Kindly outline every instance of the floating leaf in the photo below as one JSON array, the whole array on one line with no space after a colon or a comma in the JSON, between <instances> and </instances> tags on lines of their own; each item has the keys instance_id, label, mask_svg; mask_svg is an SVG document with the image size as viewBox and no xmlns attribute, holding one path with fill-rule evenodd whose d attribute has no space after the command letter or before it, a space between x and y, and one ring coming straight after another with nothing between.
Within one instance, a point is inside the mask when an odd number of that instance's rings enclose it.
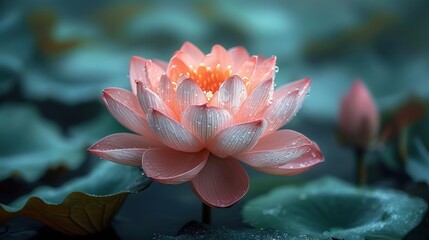
<instances>
[{"instance_id":1,"label":"floating leaf","mask_svg":"<svg viewBox=\"0 0 429 240\"><path fill-rule=\"evenodd\" d=\"M45 59L34 63L26 69L22 79L23 94L28 98L40 100L52 99L69 104L75 104L90 101L99 98L102 89L110 86L127 87L129 84L127 77L129 61L132 51L125 49L121 49L116 46L107 44L102 44L94 45L86 44L55 56L53 60ZM93 64L95 63L104 63L102 64Z\"/></svg>"},{"instance_id":2,"label":"floating leaf","mask_svg":"<svg viewBox=\"0 0 429 240\"><path fill-rule=\"evenodd\" d=\"M108 227L112 219L129 193L136 193L145 189L150 185L151 180L142 174L139 168L124 166L109 162L103 161L93 168L95 169L86 176L74 180L65 184L59 188L54 188L45 186L37 188L31 193L18 199L7 205L0 203L0 223L14 217L25 216L39 221L62 233L73 235L81 235L88 234L100 231Z\"/></svg>"},{"instance_id":3,"label":"floating leaf","mask_svg":"<svg viewBox=\"0 0 429 240\"><path fill-rule=\"evenodd\" d=\"M12 73L19 73L23 71L26 65L31 59L33 55L35 45L34 37L28 32L25 20L24 20L26 4L19 3L10 1L6 2L3 1L0 11L0 71L6 71Z\"/></svg>"},{"instance_id":4,"label":"floating leaf","mask_svg":"<svg viewBox=\"0 0 429 240\"><path fill-rule=\"evenodd\" d=\"M172 8L166 8L159 5L152 8L148 11L145 9L141 9L140 13L135 14L123 28L123 34L122 35L131 39L142 39L147 41L153 39L152 46L155 46L166 42L175 40L180 42L185 41L188 39L198 39L209 34L207 23L196 12L192 11L189 12L185 15L181 15L177 17L179 13L175 9L184 5L181 3L176 3L172 2ZM157 41L159 36L167 36L170 38L165 41Z\"/></svg>"},{"instance_id":5,"label":"floating leaf","mask_svg":"<svg viewBox=\"0 0 429 240\"><path fill-rule=\"evenodd\" d=\"M428 210L420 223L420 224L407 234L408 235L402 239L411 240L427 240L429 235L429 212ZM428 204L429 200L429 186L427 183L423 182L419 182L417 183L412 183L407 185L404 190L409 194L424 199Z\"/></svg>"},{"instance_id":6,"label":"floating leaf","mask_svg":"<svg viewBox=\"0 0 429 240\"><path fill-rule=\"evenodd\" d=\"M60 134L60 130L57 126L41 117L34 107L28 105L9 104L3 105L0 109L0 118L2 122L0 125L0 131L1 135L0 140L0 181L8 178L12 176L18 176L29 182L33 182L43 176L48 169L65 166L71 169L75 169L80 166L84 159L84 146L73 139L67 139Z\"/></svg>"},{"instance_id":7,"label":"floating leaf","mask_svg":"<svg viewBox=\"0 0 429 240\"><path fill-rule=\"evenodd\" d=\"M421 199L412 197L400 192L392 190L371 189L360 189L335 179L325 178L300 187L281 187L268 194L252 200L246 204L243 211L244 221L257 228L270 227L280 230L293 236L297 236L304 233L319 239L386 239L387 237L400 238L412 229L420 222L427 207L426 203Z\"/></svg>"},{"instance_id":8,"label":"floating leaf","mask_svg":"<svg viewBox=\"0 0 429 240\"><path fill-rule=\"evenodd\" d=\"M304 235L295 236L291 236L287 234L274 229L249 229L249 228L233 230L225 227L215 227L211 226L195 221L191 221L184 226L179 232L177 236L171 236L155 235L153 239L158 240L215 240L219 239L240 240L246 240L250 239L259 240L265 239L300 240L309 240L314 239Z\"/></svg>"}]
</instances>

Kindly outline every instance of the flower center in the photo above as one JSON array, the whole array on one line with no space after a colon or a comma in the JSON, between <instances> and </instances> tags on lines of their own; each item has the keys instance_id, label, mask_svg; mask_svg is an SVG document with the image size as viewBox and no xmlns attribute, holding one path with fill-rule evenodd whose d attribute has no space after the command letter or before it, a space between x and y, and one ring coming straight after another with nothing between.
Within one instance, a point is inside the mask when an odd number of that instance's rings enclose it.
<instances>
[{"instance_id":1,"label":"flower center","mask_svg":"<svg viewBox=\"0 0 429 240\"><path fill-rule=\"evenodd\" d=\"M216 92L224 81L232 75L232 68L229 64L225 70L221 68L220 64L217 64L214 69L209 66L205 66L204 64L200 64L198 68L194 68L193 66L189 66L189 70L186 74L196 82L207 96L208 100L210 100L215 92Z\"/></svg>"}]
</instances>

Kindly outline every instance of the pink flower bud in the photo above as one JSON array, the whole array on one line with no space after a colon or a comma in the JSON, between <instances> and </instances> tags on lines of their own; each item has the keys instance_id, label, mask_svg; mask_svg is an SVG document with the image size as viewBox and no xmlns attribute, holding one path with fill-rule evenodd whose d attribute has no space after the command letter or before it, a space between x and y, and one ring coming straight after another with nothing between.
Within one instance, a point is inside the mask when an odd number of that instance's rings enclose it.
<instances>
[{"instance_id":1,"label":"pink flower bud","mask_svg":"<svg viewBox=\"0 0 429 240\"><path fill-rule=\"evenodd\" d=\"M356 80L350 90L345 94L342 100L340 111L339 122L341 134L346 142L360 148L367 148L377 134L379 126L379 115L376 106L370 93L363 82Z\"/></svg>"}]
</instances>

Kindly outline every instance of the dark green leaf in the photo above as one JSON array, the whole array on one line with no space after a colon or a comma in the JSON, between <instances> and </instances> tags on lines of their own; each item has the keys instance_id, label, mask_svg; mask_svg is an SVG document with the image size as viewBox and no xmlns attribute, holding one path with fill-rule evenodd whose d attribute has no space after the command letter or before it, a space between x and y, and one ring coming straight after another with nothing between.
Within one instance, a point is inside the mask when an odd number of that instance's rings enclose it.
<instances>
[{"instance_id":1,"label":"dark green leaf","mask_svg":"<svg viewBox=\"0 0 429 240\"><path fill-rule=\"evenodd\" d=\"M21 197L8 205L0 204L0 223L14 217L23 216L32 218L41 222L63 233L74 235L79 235L92 233L100 231L107 227L129 193L136 193L145 189L150 185L151 180L142 174L139 168L124 166L106 161L98 164L91 173L86 176L71 181L58 188L46 187L39 187L29 194Z\"/></svg>"},{"instance_id":2,"label":"dark green leaf","mask_svg":"<svg viewBox=\"0 0 429 240\"><path fill-rule=\"evenodd\" d=\"M81 165L84 159L85 153L83 144L76 139L69 139L61 135L60 129L54 124L42 118L35 108L29 105L13 104L3 105L0 109L0 118L3 122L0 125L0 131L1 135L0 140L0 181L8 178L12 176L18 176L29 182L33 182L43 176L47 170L63 166L71 169L75 169Z\"/></svg>"},{"instance_id":3,"label":"dark green leaf","mask_svg":"<svg viewBox=\"0 0 429 240\"><path fill-rule=\"evenodd\" d=\"M314 239L304 235L296 236L292 236L274 229L252 229L248 228L236 229L229 229L225 227L216 227L208 225L194 221L191 221L184 226L179 232L177 236L171 236L155 235L154 238L156 240L215 240L219 239L240 240L246 240L250 239L255 240L309 240Z\"/></svg>"},{"instance_id":4,"label":"dark green leaf","mask_svg":"<svg viewBox=\"0 0 429 240\"><path fill-rule=\"evenodd\" d=\"M397 238L401 238L418 224L426 210L427 206L424 201L394 190L370 189L361 189L332 178L325 178L300 187L281 187L264 196L252 200L246 204L243 211L244 221L257 228L268 227L278 229L293 236L297 236L304 233L319 239L337 238L342 239L364 239L379 236L391 236Z\"/></svg>"}]
</instances>

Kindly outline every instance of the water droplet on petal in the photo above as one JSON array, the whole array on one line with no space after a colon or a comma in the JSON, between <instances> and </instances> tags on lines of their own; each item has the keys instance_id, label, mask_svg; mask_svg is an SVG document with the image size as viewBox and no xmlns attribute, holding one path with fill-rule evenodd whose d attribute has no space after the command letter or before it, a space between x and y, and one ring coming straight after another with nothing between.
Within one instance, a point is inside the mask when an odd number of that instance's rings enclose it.
<instances>
[{"instance_id":1,"label":"water droplet on petal","mask_svg":"<svg viewBox=\"0 0 429 240\"><path fill-rule=\"evenodd\" d=\"M276 73L279 72L279 67L277 66L276 65L274 69Z\"/></svg>"}]
</instances>

